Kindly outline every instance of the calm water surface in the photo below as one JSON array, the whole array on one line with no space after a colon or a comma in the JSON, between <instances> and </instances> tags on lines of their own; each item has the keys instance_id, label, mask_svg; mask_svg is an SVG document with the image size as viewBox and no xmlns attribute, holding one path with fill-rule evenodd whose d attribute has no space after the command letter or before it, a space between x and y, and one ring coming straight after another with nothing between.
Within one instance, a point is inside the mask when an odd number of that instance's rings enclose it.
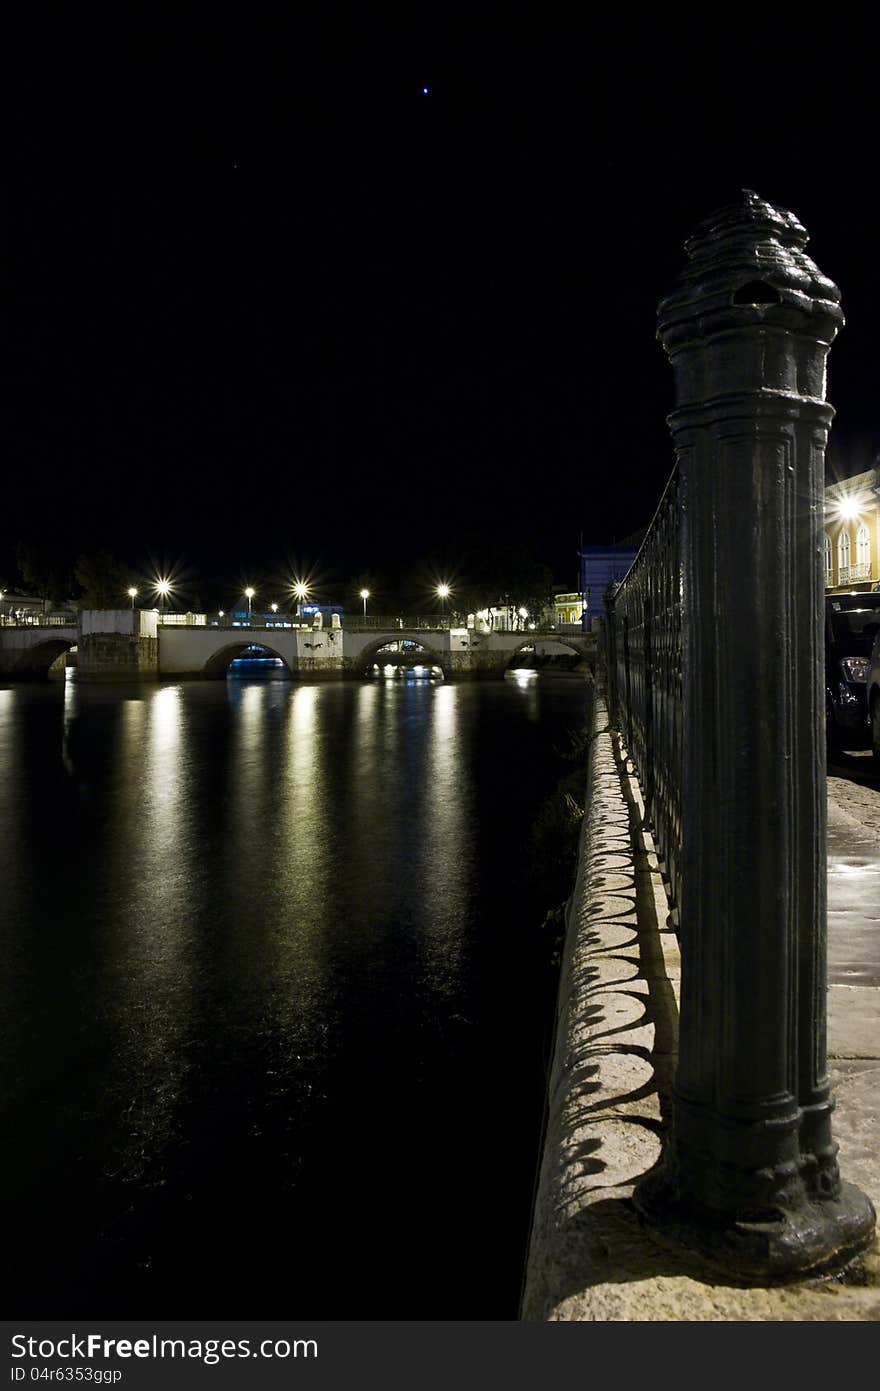
<instances>
[{"instance_id":1,"label":"calm water surface","mask_svg":"<svg viewBox=\"0 0 880 1391\"><path fill-rule=\"evenodd\" d=\"M533 820L566 767L560 756L586 717L588 690L578 679L532 678L482 684L438 684L413 678L327 685L234 681L123 689L65 683L0 689L0 1008L3 1030L4 1245L9 1316L516 1318L551 1028L552 985L529 857Z\"/></svg>"}]
</instances>

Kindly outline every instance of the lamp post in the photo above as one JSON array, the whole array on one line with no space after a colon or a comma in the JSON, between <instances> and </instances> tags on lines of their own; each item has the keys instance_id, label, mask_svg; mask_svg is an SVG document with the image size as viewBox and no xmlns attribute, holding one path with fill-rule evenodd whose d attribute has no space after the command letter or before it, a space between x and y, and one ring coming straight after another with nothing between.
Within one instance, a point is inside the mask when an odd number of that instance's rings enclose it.
<instances>
[{"instance_id":1,"label":"lamp post","mask_svg":"<svg viewBox=\"0 0 880 1391\"><path fill-rule=\"evenodd\" d=\"M132 586L128 588L127 592L130 598L131 602L131 607L133 611L134 608L134 602L138 592L137 588Z\"/></svg>"},{"instance_id":2,"label":"lamp post","mask_svg":"<svg viewBox=\"0 0 880 1391\"><path fill-rule=\"evenodd\" d=\"M303 600L308 596L308 586L305 582L297 581L292 588L297 599L297 616L301 617L301 608Z\"/></svg>"},{"instance_id":3,"label":"lamp post","mask_svg":"<svg viewBox=\"0 0 880 1391\"><path fill-rule=\"evenodd\" d=\"M244 592L248 605L248 617L250 620L251 614L251 602L254 596L255 592L254 588L250 586L246 587Z\"/></svg>"},{"instance_id":4,"label":"lamp post","mask_svg":"<svg viewBox=\"0 0 880 1391\"><path fill-rule=\"evenodd\" d=\"M441 614L441 624L445 614L445 602L450 594L450 588L446 583L442 583L437 586L436 593L440 600Z\"/></svg>"},{"instance_id":5,"label":"lamp post","mask_svg":"<svg viewBox=\"0 0 880 1391\"><path fill-rule=\"evenodd\" d=\"M160 599L160 611L164 616L165 608L165 602L171 588L170 583L166 580L159 580L156 585L156 589Z\"/></svg>"},{"instance_id":6,"label":"lamp post","mask_svg":"<svg viewBox=\"0 0 880 1391\"><path fill-rule=\"evenodd\" d=\"M367 613L367 600L369 597L370 592L367 588L360 589L360 596L363 601L363 613L364 619L366 619Z\"/></svg>"}]
</instances>

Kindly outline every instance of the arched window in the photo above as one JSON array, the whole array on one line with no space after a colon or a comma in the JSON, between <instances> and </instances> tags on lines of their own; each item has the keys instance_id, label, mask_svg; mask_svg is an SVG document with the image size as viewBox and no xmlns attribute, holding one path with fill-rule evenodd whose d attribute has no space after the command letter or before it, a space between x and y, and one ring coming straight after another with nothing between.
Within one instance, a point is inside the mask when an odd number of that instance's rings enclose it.
<instances>
[{"instance_id":1,"label":"arched window","mask_svg":"<svg viewBox=\"0 0 880 1391\"><path fill-rule=\"evenodd\" d=\"M863 523L859 527L856 540L856 565L868 567L868 574L870 571L870 534L867 526Z\"/></svg>"},{"instance_id":2,"label":"arched window","mask_svg":"<svg viewBox=\"0 0 880 1391\"><path fill-rule=\"evenodd\" d=\"M840 533L838 539L838 560L839 582L845 582L840 572L849 569L850 563L850 539L848 531L844 529Z\"/></svg>"},{"instance_id":3,"label":"arched window","mask_svg":"<svg viewBox=\"0 0 880 1391\"><path fill-rule=\"evenodd\" d=\"M832 559L832 547L830 537L826 534L824 537L824 555L825 583L827 587L833 585Z\"/></svg>"}]
</instances>

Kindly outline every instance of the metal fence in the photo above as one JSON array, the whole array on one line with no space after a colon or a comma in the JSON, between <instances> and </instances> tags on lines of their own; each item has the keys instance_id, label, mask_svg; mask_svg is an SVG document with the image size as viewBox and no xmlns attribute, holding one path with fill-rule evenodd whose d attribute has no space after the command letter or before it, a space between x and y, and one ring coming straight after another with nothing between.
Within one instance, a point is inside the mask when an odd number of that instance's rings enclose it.
<instances>
[{"instance_id":1,"label":"metal fence","mask_svg":"<svg viewBox=\"0 0 880 1391\"><path fill-rule=\"evenodd\" d=\"M79 616L74 612L69 613L27 614L20 616L0 615L0 626L20 628L45 627L61 627L76 626Z\"/></svg>"},{"instance_id":2,"label":"metal fence","mask_svg":"<svg viewBox=\"0 0 880 1391\"><path fill-rule=\"evenodd\" d=\"M622 734L643 792L647 821L653 832L674 922L678 925L681 883L681 799L682 699L680 479L677 465L668 483L650 529L632 567L606 606L606 650L609 715Z\"/></svg>"},{"instance_id":3,"label":"metal fence","mask_svg":"<svg viewBox=\"0 0 880 1391\"><path fill-rule=\"evenodd\" d=\"M397 614L370 614L364 615L353 611L342 618L343 626L347 629L374 629L378 630L414 628L425 630L447 631L461 625L457 616L448 614L438 614L409 616Z\"/></svg>"},{"instance_id":4,"label":"metal fence","mask_svg":"<svg viewBox=\"0 0 880 1391\"><path fill-rule=\"evenodd\" d=\"M831 1127L832 1098L826 1061L826 864L824 709L822 670L824 452L833 409L825 399L825 358L843 319L838 291L805 254L806 232L794 216L744 189L740 200L708 217L687 243L688 263L659 308L658 332L675 374L676 407L669 419L678 461L642 548L625 580L606 605L607 679L610 713L637 771L679 929L682 968L678 1058L662 1162L637 1184L632 1200L648 1223L700 1251L726 1272L760 1284L843 1263L870 1241L875 1217L866 1196L840 1179Z\"/></svg>"}]
</instances>

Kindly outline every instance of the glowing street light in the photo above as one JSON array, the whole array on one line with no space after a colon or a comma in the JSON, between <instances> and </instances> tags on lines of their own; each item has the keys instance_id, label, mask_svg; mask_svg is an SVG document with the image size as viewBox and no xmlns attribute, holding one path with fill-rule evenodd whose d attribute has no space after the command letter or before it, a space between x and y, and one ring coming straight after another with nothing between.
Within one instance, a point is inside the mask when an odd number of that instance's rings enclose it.
<instances>
[{"instance_id":1,"label":"glowing street light","mask_svg":"<svg viewBox=\"0 0 880 1391\"><path fill-rule=\"evenodd\" d=\"M250 586L247 586L244 591L245 596L248 602L248 616L251 617L251 602L255 594L254 588Z\"/></svg>"},{"instance_id":2,"label":"glowing street light","mask_svg":"<svg viewBox=\"0 0 880 1391\"><path fill-rule=\"evenodd\" d=\"M862 511L861 501L859 497L855 495L850 495L840 499L836 505L837 514L840 520L847 521L853 520Z\"/></svg>"},{"instance_id":3,"label":"glowing street light","mask_svg":"<svg viewBox=\"0 0 880 1391\"><path fill-rule=\"evenodd\" d=\"M302 581L296 581L293 586L293 592L297 599L297 615L300 616L302 603L308 596L309 592L309 588L308 584Z\"/></svg>"},{"instance_id":4,"label":"glowing street light","mask_svg":"<svg viewBox=\"0 0 880 1391\"><path fill-rule=\"evenodd\" d=\"M436 589L436 593L440 601L441 615L445 614L445 602L450 594L450 587L445 583L440 583Z\"/></svg>"},{"instance_id":5,"label":"glowing street light","mask_svg":"<svg viewBox=\"0 0 880 1391\"><path fill-rule=\"evenodd\" d=\"M362 588L359 592L363 602L363 615L366 619L367 611L367 599L369 598L370 592L367 588Z\"/></svg>"},{"instance_id":6,"label":"glowing street light","mask_svg":"<svg viewBox=\"0 0 880 1391\"><path fill-rule=\"evenodd\" d=\"M138 591L136 587L133 586L128 588L127 592L130 598L131 602L131 607L133 611L134 608L134 602L137 595Z\"/></svg>"},{"instance_id":7,"label":"glowing street light","mask_svg":"<svg viewBox=\"0 0 880 1391\"><path fill-rule=\"evenodd\" d=\"M278 604L273 602L270 607L274 615L278 612Z\"/></svg>"},{"instance_id":8,"label":"glowing street light","mask_svg":"<svg viewBox=\"0 0 880 1391\"><path fill-rule=\"evenodd\" d=\"M165 602L170 592L171 588L170 582L166 579L161 579L156 582L155 588L160 600L160 608L163 615L165 611Z\"/></svg>"}]
</instances>

